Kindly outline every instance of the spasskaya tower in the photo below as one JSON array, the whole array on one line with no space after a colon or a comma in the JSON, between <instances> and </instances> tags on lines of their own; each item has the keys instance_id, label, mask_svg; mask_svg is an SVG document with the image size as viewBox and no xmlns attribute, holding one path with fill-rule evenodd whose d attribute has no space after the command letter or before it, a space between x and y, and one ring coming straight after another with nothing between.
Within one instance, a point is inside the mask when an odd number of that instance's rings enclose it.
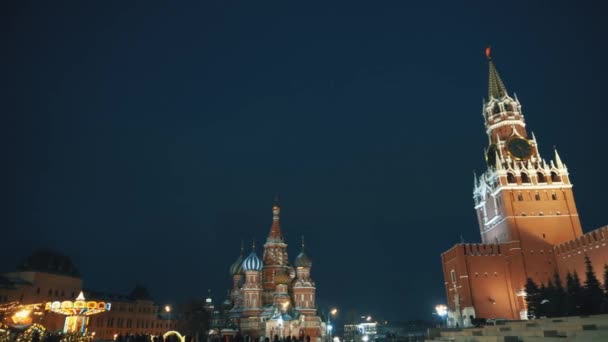
<instances>
[{"instance_id":1,"label":"spasskaya tower","mask_svg":"<svg viewBox=\"0 0 608 342\"><path fill-rule=\"evenodd\" d=\"M528 135L522 107L516 95L510 96L492 60L489 47L486 51L489 67L489 80L488 99L484 103L482 113L488 138L488 145L486 151L487 170L474 180L474 199L483 243L500 243L512 241L520 241L523 249L545 249L550 245L555 245L583 235L577 211L567 168L555 149L553 160L546 161L541 155L538 142L534 134Z\"/></svg>"}]
</instances>

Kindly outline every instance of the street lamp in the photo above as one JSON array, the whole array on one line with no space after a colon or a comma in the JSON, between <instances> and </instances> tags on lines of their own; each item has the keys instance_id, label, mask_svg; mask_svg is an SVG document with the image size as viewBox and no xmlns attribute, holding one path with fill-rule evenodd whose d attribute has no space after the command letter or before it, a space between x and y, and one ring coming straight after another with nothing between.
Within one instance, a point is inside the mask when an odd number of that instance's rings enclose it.
<instances>
[{"instance_id":1,"label":"street lamp","mask_svg":"<svg viewBox=\"0 0 608 342\"><path fill-rule=\"evenodd\" d=\"M442 304L438 305L436 305L435 309L437 314L440 318L442 324L444 318L447 314L447 306Z\"/></svg>"},{"instance_id":2,"label":"street lamp","mask_svg":"<svg viewBox=\"0 0 608 342\"><path fill-rule=\"evenodd\" d=\"M338 312L338 308L334 308L329 311L330 315L328 317L327 327L327 331L328 341L331 342L332 342L332 335L333 327L331 324L331 318L332 316L336 316Z\"/></svg>"},{"instance_id":3,"label":"street lamp","mask_svg":"<svg viewBox=\"0 0 608 342\"><path fill-rule=\"evenodd\" d=\"M168 314L169 320L169 327L167 328L170 328L171 320L171 307L168 305L167 304L164 308L165 312L169 313Z\"/></svg>"}]
</instances>

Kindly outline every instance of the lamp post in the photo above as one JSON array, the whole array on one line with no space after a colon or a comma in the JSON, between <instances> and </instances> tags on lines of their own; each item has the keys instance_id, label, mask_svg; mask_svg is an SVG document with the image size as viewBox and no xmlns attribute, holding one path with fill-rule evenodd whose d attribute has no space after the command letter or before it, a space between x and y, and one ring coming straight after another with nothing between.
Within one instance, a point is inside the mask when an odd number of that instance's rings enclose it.
<instances>
[{"instance_id":1,"label":"lamp post","mask_svg":"<svg viewBox=\"0 0 608 342\"><path fill-rule=\"evenodd\" d=\"M166 313L167 311L169 319L169 324L168 329L170 329L171 319L171 307L168 305L167 304L164 308Z\"/></svg>"},{"instance_id":2,"label":"lamp post","mask_svg":"<svg viewBox=\"0 0 608 342\"><path fill-rule=\"evenodd\" d=\"M435 309L437 314L440 318L440 325L443 324L443 321L445 317L447 314L447 306L442 304L438 305L436 305Z\"/></svg>"},{"instance_id":3,"label":"lamp post","mask_svg":"<svg viewBox=\"0 0 608 342\"><path fill-rule=\"evenodd\" d=\"M337 308L333 308L328 312L330 313L328 317L327 328L327 330L328 342L332 342L333 328L332 324L331 323L331 318L332 316L336 316L338 312L338 310Z\"/></svg>"}]
</instances>

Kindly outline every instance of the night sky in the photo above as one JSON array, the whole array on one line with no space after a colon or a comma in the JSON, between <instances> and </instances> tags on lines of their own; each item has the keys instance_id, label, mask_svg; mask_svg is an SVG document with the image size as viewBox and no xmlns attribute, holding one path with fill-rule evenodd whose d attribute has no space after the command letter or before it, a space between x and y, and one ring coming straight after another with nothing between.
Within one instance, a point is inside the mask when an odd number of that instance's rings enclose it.
<instances>
[{"instance_id":1,"label":"night sky","mask_svg":"<svg viewBox=\"0 0 608 342\"><path fill-rule=\"evenodd\" d=\"M585 2L524 1L519 3L486 1L462 3L457 1L384 2L222 1L146 1L2 2L0 131L3 153L0 271L12 271L17 263L38 247L49 247L72 256L88 288L125 293L143 283L160 304L202 297L211 289L217 302L231 285L228 267L238 256L242 238L249 252L252 238L263 244L272 222L271 206L276 193L280 193L282 226L292 262L299 251L300 235L305 235L320 307L337 306L343 313L352 309L393 319L429 318L435 304L445 301L439 254L461 240L480 241L472 197L473 171L484 172L483 148L488 145L481 114L482 99L487 96L487 63L482 50L491 43L495 63L510 93L518 93L530 131L535 132L544 158L551 159L554 144L570 171L585 232L608 223L606 208L608 155L606 90L608 50L605 42L608 30L601 7Z\"/></svg>"}]
</instances>

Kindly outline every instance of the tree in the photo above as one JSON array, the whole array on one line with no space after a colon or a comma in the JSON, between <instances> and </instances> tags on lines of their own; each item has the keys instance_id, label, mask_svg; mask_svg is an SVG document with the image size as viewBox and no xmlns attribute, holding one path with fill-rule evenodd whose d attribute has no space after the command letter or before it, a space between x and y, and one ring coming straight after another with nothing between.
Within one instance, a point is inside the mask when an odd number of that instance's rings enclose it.
<instances>
[{"instance_id":1,"label":"tree","mask_svg":"<svg viewBox=\"0 0 608 342\"><path fill-rule=\"evenodd\" d=\"M585 255L586 278L583 289L582 313L589 315L600 314L602 311L604 300L604 292L601 287L600 283L596 276L592 265L588 255Z\"/></svg>"},{"instance_id":2,"label":"tree","mask_svg":"<svg viewBox=\"0 0 608 342\"><path fill-rule=\"evenodd\" d=\"M180 320L178 330L186 335L192 336L195 341L202 341L204 340L210 325L210 314L205 305L206 304L204 300L194 299L185 303L180 309L183 319Z\"/></svg>"},{"instance_id":3,"label":"tree","mask_svg":"<svg viewBox=\"0 0 608 342\"><path fill-rule=\"evenodd\" d=\"M539 288L538 304L536 317L539 318L543 317L547 317L548 311L547 303L549 302L548 297L548 289L542 282Z\"/></svg>"},{"instance_id":4,"label":"tree","mask_svg":"<svg viewBox=\"0 0 608 342\"><path fill-rule=\"evenodd\" d=\"M553 312L553 316L563 316L567 315L566 310L566 291L563 286L559 273L558 274L557 269L554 273L553 279L554 289L551 297Z\"/></svg>"},{"instance_id":5,"label":"tree","mask_svg":"<svg viewBox=\"0 0 608 342\"><path fill-rule=\"evenodd\" d=\"M541 305L546 316L549 317L555 317L560 315L559 310L559 299L557 295L557 289L552 280L549 280L543 294L541 290L542 296Z\"/></svg>"},{"instance_id":6,"label":"tree","mask_svg":"<svg viewBox=\"0 0 608 342\"><path fill-rule=\"evenodd\" d=\"M527 278L525 285L526 297L527 310L527 314L529 319L539 317L538 312L540 305L540 292L539 288L535 282L531 278Z\"/></svg>"},{"instance_id":7,"label":"tree","mask_svg":"<svg viewBox=\"0 0 608 342\"><path fill-rule=\"evenodd\" d=\"M572 273L568 272L566 278L566 283L567 287L566 292L567 292L566 301L566 312L568 316L578 315L581 314L582 287L580 283L580 280L576 272Z\"/></svg>"}]
</instances>

